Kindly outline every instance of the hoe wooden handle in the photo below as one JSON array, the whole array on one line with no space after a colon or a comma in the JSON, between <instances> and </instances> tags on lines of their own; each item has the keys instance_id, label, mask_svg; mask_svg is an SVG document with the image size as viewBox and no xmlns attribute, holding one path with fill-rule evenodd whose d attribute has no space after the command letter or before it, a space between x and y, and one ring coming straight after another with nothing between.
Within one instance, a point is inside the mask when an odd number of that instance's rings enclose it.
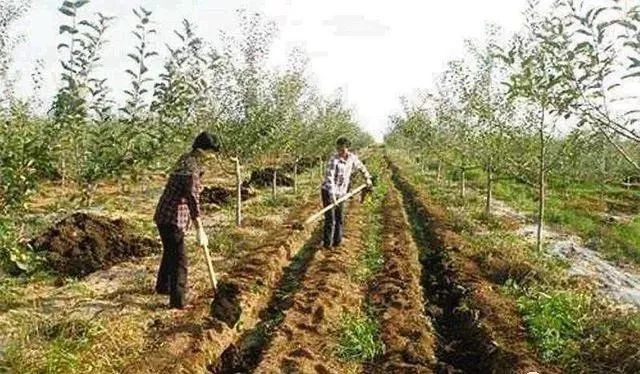
<instances>
[{"instance_id":1,"label":"hoe wooden handle","mask_svg":"<svg viewBox=\"0 0 640 374\"><path fill-rule=\"evenodd\" d=\"M211 257L209 251L208 246L203 246L209 274L212 285L214 291L217 290L217 277L214 271Z\"/></svg>"},{"instance_id":2,"label":"hoe wooden handle","mask_svg":"<svg viewBox=\"0 0 640 374\"><path fill-rule=\"evenodd\" d=\"M334 203L327 206L321 210L309 217L304 223L304 226L314 221L323 215L323 214L332 209L339 204L345 201L367 188L367 184L363 184L339 199Z\"/></svg>"}]
</instances>

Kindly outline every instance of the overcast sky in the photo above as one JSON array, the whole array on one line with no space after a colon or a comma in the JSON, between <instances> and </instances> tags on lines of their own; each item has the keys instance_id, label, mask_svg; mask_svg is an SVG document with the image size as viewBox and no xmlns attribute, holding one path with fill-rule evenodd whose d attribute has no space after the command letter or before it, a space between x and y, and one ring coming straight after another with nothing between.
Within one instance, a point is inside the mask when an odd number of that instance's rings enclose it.
<instances>
[{"instance_id":1,"label":"overcast sky","mask_svg":"<svg viewBox=\"0 0 640 374\"><path fill-rule=\"evenodd\" d=\"M443 70L447 61L463 54L463 39L482 36L487 22L499 24L508 32L516 30L522 23L521 13L527 0L469 0L447 1L404 0L390 1L354 0L326 0L322 1L292 0L244 1L230 0L94 0L82 10L86 15L97 11L117 17L108 35L110 42L104 52L103 72L116 95L127 86L128 78L124 73L130 62L126 56L133 48L134 38L130 33L137 21L130 9L141 5L154 12L153 18L158 30L156 49L166 56L164 42L175 42L172 32L185 17L196 25L199 35L215 43L221 30L233 32L237 29L236 9L243 8L264 13L278 24L279 31L273 52L274 63L283 63L292 48L301 46L310 57L311 69L321 90L328 94L342 87L349 104L365 129L380 140L387 125L387 117L399 108L399 97L420 89L432 87L434 77ZM59 68L57 46L59 42L58 27L63 19L56 10L62 2L57 0L34 0L32 9L16 28L26 36L26 41L17 48L15 66L20 69L19 91L28 96L31 90L30 78L36 59L43 59L45 67L43 96L47 104L59 84ZM155 73L161 65L161 59L157 59Z\"/></svg>"}]
</instances>

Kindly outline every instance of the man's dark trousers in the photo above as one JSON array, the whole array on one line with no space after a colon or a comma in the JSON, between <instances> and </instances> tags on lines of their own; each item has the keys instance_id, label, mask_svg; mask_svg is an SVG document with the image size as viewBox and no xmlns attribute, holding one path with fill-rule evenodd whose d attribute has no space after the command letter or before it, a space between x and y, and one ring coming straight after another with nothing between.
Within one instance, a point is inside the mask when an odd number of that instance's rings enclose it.
<instances>
[{"instance_id":1,"label":"man's dark trousers","mask_svg":"<svg viewBox=\"0 0 640 374\"><path fill-rule=\"evenodd\" d=\"M323 243L325 248L333 246L337 246L341 243L343 235L343 224L344 202L325 213L324 228ZM321 189L322 200L324 208L325 207L332 204L332 199L328 191L324 189Z\"/></svg>"},{"instance_id":2,"label":"man's dark trousers","mask_svg":"<svg viewBox=\"0 0 640 374\"><path fill-rule=\"evenodd\" d=\"M173 225L162 225L158 227L163 246L163 251L161 263L158 273L156 287L156 292L170 295L170 306L173 308L181 308L185 306L185 301L187 282L187 259L184 244L184 231Z\"/></svg>"}]
</instances>

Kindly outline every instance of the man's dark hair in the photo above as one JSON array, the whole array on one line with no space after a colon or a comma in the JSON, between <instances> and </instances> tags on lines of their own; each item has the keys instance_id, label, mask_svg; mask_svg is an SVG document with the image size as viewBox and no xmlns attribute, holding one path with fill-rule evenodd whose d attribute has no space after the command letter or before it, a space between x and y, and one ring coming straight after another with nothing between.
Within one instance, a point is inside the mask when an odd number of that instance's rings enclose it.
<instances>
[{"instance_id":1,"label":"man's dark hair","mask_svg":"<svg viewBox=\"0 0 640 374\"><path fill-rule=\"evenodd\" d=\"M351 143L349 139L345 137L339 137L336 142L336 146L340 147L341 146L350 147L351 145Z\"/></svg>"},{"instance_id":2,"label":"man's dark hair","mask_svg":"<svg viewBox=\"0 0 640 374\"><path fill-rule=\"evenodd\" d=\"M193 150L199 149L202 150L211 150L215 152L220 152L220 145L217 137L207 132L202 132L196 137L192 146Z\"/></svg>"}]
</instances>

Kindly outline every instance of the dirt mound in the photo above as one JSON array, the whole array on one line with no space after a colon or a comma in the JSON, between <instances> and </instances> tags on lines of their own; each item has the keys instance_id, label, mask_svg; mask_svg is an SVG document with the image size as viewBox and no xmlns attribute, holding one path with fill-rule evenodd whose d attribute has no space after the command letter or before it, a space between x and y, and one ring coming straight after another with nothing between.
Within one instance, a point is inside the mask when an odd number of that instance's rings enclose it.
<instances>
[{"instance_id":1,"label":"dirt mound","mask_svg":"<svg viewBox=\"0 0 640 374\"><path fill-rule=\"evenodd\" d=\"M148 238L141 237L133 233L132 229L121 219L115 220L83 213L76 213L62 220L38 237L31 241L31 246L38 252L43 252L50 267L54 270L65 275L81 277L101 269L106 269L114 265L128 260L132 258L148 256L161 250L161 246L158 241Z\"/></svg>"},{"instance_id":2,"label":"dirt mound","mask_svg":"<svg viewBox=\"0 0 640 374\"><path fill-rule=\"evenodd\" d=\"M211 315L216 318L224 322L229 326L233 326L240 318L242 311L239 305L239 294L240 292L238 284L230 282L225 282L219 286L216 292L216 299L219 302L213 302L211 306Z\"/></svg>"},{"instance_id":3,"label":"dirt mound","mask_svg":"<svg viewBox=\"0 0 640 374\"><path fill-rule=\"evenodd\" d=\"M205 187L200 195L200 204L212 204L221 205L229 203L234 201L235 197L236 191L231 189L227 189L222 187L213 186L213 187ZM243 202L254 196L256 194L248 187L243 186L241 190L241 196Z\"/></svg>"},{"instance_id":4,"label":"dirt mound","mask_svg":"<svg viewBox=\"0 0 640 374\"><path fill-rule=\"evenodd\" d=\"M267 168L260 170L256 170L252 172L251 177L248 183L255 186L272 186L273 180L274 168ZM292 187L294 183L293 184L293 179L287 176L280 170L275 170L276 174L276 182L278 186Z\"/></svg>"},{"instance_id":5,"label":"dirt mound","mask_svg":"<svg viewBox=\"0 0 640 374\"><path fill-rule=\"evenodd\" d=\"M299 174L317 165L318 163L318 159L310 158L302 158L298 161L297 170ZM293 173L295 168L293 162L289 163L283 164L282 170L287 173Z\"/></svg>"}]
</instances>

